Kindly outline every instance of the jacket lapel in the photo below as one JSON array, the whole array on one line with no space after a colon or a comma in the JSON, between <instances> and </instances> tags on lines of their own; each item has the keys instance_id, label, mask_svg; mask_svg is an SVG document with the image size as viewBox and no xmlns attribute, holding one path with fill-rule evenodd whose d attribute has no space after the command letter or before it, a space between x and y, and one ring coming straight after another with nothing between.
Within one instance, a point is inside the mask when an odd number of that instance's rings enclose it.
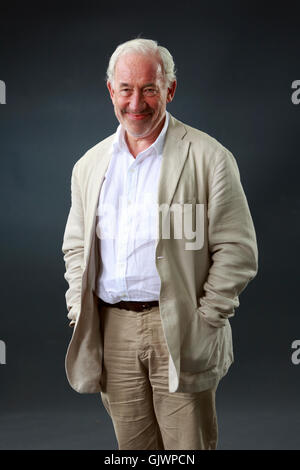
<instances>
[{"instance_id":1,"label":"jacket lapel","mask_svg":"<svg viewBox=\"0 0 300 470\"><path fill-rule=\"evenodd\" d=\"M106 140L106 141L97 152L95 165L92 166L91 170L91 174L88 180L87 197L86 201L87 221L87 231L88 237L86 253L88 257L91 253L91 247L94 241L95 233L96 218L99 199L100 191L104 180L104 176L112 156L112 144L115 133ZM87 258L85 264L87 264L89 260Z\"/></svg>"},{"instance_id":2,"label":"jacket lapel","mask_svg":"<svg viewBox=\"0 0 300 470\"><path fill-rule=\"evenodd\" d=\"M99 197L100 191L104 180L104 176L109 164L110 160L112 156L112 144L115 133L105 142L105 145L101 146L97 153L95 165L92 169L91 182L89 190L89 199L87 202L87 208L91 210L90 215L93 219L96 215Z\"/></svg>"},{"instance_id":3,"label":"jacket lapel","mask_svg":"<svg viewBox=\"0 0 300 470\"><path fill-rule=\"evenodd\" d=\"M182 123L175 119L170 113L170 119L168 129L166 134L162 160L158 188L158 205L165 204L171 205L176 188L186 159L188 154L189 142L184 140L187 131Z\"/></svg>"}]
</instances>

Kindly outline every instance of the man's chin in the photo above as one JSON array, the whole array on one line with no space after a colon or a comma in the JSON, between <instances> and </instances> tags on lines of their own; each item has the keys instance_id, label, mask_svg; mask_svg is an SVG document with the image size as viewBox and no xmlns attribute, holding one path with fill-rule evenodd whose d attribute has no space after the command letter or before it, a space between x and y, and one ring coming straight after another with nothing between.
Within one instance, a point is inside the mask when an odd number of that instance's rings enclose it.
<instances>
[{"instance_id":1,"label":"man's chin","mask_svg":"<svg viewBox=\"0 0 300 470\"><path fill-rule=\"evenodd\" d=\"M124 126L126 131L126 132L133 137L145 137L149 134L151 130L150 126L146 126L130 125L129 126L126 122Z\"/></svg>"}]
</instances>

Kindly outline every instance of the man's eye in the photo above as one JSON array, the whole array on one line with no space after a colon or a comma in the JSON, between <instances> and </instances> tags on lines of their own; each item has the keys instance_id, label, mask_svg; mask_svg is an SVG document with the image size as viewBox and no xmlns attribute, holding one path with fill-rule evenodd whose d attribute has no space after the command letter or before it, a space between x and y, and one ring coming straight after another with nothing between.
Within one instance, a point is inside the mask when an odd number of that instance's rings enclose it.
<instances>
[{"instance_id":1,"label":"man's eye","mask_svg":"<svg viewBox=\"0 0 300 470\"><path fill-rule=\"evenodd\" d=\"M156 90L152 88L148 88L144 90L146 94L151 95L151 94L155 94L156 92Z\"/></svg>"}]
</instances>

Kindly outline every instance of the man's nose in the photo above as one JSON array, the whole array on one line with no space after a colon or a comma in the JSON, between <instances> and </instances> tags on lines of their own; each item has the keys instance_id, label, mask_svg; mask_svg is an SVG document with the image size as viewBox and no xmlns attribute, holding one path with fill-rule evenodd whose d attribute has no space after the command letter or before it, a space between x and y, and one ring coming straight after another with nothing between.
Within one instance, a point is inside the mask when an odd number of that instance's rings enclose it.
<instances>
[{"instance_id":1,"label":"man's nose","mask_svg":"<svg viewBox=\"0 0 300 470\"><path fill-rule=\"evenodd\" d=\"M144 97L142 92L138 90L136 90L131 94L130 105L131 111L138 112L140 112L144 110L145 108L145 104Z\"/></svg>"}]
</instances>

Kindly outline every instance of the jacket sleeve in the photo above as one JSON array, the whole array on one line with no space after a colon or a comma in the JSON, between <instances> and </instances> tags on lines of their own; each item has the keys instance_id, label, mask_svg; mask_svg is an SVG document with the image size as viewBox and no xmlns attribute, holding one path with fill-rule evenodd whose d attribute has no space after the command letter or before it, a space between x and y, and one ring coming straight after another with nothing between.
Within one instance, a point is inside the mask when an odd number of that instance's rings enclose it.
<instances>
[{"instance_id":1,"label":"jacket sleeve","mask_svg":"<svg viewBox=\"0 0 300 470\"><path fill-rule=\"evenodd\" d=\"M82 270L84 255L84 221L82 201L77 172L78 171L77 162L73 168L71 182L71 205L65 229L63 240L62 251L64 255L64 260L66 269L64 277L68 283L69 287L65 294L68 313L67 316L71 321L70 326L74 325L80 309L81 295Z\"/></svg>"},{"instance_id":2,"label":"jacket sleeve","mask_svg":"<svg viewBox=\"0 0 300 470\"><path fill-rule=\"evenodd\" d=\"M218 154L209 186L208 211L208 242L212 262L204 287L203 295L200 299L199 313L211 324L216 327L224 326L227 319L235 315L235 308L239 306L239 295L256 275L258 268L258 253L256 235L252 219L245 194L241 184L239 170L235 158L226 148Z\"/></svg>"}]
</instances>

